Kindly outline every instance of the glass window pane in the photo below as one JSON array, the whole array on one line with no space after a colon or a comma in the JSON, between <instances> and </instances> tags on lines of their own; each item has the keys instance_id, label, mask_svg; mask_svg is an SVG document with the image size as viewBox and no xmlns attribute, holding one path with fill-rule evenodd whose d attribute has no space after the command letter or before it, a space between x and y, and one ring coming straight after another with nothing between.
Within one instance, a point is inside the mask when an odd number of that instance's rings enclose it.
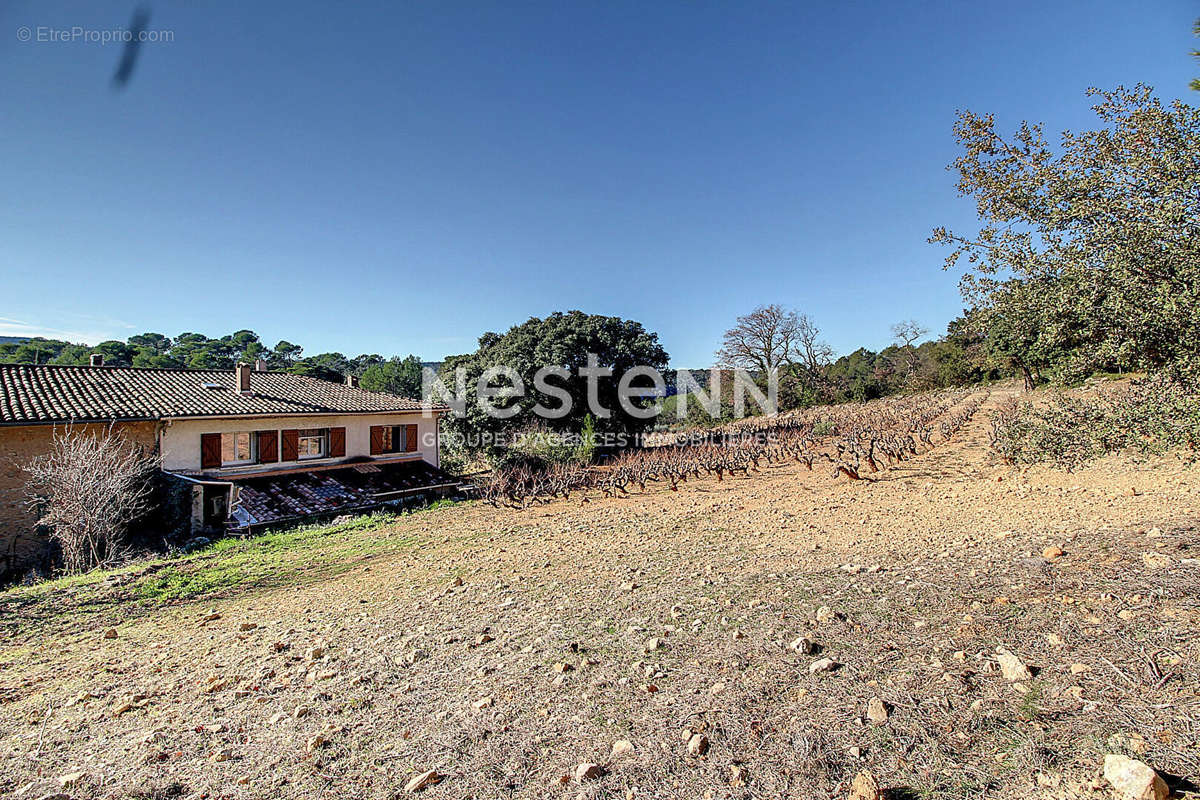
<instances>
[{"instance_id":1,"label":"glass window pane","mask_svg":"<svg viewBox=\"0 0 1200 800\"><path fill-rule=\"evenodd\" d=\"M253 461L253 441L252 436L249 432L221 433L221 463L241 463Z\"/></svg>"},{"instance_id":2,"label":"glass window pane","mask_svg":"<svg viewBox=\"0 0 1200 800\"><path fill-rule=\"evenodd\" d=\"M298 433L298 455L302 458L322 457L325 453L325 446L327 435L327 429L300 429Z\"/></svg>"}]
</instances>

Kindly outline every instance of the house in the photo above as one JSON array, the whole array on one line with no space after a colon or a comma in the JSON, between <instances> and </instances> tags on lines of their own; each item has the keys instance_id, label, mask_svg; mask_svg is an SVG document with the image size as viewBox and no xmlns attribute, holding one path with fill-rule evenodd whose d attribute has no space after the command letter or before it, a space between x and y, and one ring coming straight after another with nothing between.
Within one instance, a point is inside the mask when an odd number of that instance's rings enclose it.
<instances>
[{"instance_id":1,"label":"house","mask_svg":"<svg viewBox=\"0 0 1200 800\"><path fill-rule=\"evenodd\" d=\"M439 469L438 425L444 406L423 407L418 401L359 388L354 377L340 383L267 370L264 363L238 365L235 370L154 369L105 366L97 355L90 366L0 365L0 555L17 564L38 545L32 533L36 518L25 497L23 464L49 451L53 439L68 429L106 431L111 427L160 456L163 471L185 499L191 529L250 528L313 515L365 509L420 494L447 490L457 483Z\"/></svg>"}]
</instances>

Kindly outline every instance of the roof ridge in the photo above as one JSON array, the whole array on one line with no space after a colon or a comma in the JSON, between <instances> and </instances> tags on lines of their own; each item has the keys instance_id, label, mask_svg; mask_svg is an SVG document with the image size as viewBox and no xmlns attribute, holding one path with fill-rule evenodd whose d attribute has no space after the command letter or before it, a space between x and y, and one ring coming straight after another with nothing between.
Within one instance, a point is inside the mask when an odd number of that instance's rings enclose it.
<instances>
[{"instance_id":1,"label":"roof ridge","mask_svg":"<svg viewBox=\"0 0 1200 800\"><path fill-rule=\"evenodd\" d=\"M0 364L0 424L38 423L72 419L96 419L165 418L187 416L218 416L323 415L380 413L413 413L428 407L420 399L349 385L340 381L282 371L255 372L248 395L236 392L235 370L113 366ZM429 404L430 409L445 410L444 404ZM210 382L226 391L205 388Z\"/></svg>"}]
</instances>

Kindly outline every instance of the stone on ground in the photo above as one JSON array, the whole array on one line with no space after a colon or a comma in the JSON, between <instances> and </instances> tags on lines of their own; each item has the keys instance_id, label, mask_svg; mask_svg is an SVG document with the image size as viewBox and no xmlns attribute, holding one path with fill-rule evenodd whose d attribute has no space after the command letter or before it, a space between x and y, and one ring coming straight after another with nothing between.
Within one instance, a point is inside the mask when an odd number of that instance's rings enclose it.
<instances>
[{"instance_id":1,"label":"stone on ground","mask_svg":"<svg viewBox=\"0 0 1200 800\"><path fill-rule=\"evenodd\" d=\"M599 764L588 762L578 764L574 771L575 780L580 783L600 778L603 774L603 769Z\"/></svg>"},{"instance_id":2,"label":"stone on ground","mask_svg":"<svg viewBox=\"0 0 1200 800\"><path fill-rule=\"evenodd\" d=\"M794 652L804 655L809 655L815 652L815 645L813 641L807 637L801 636L792 642L789 646Z\"/></svg>"},{"instance_id":3,"label":"stone on ground","mask_svg":"<svg viewBox=\"0 0 1200 800\"><path fill-rule=\"evenodd\" d=\"M883 725L888 721L889 713L887 706L879 697L872 697L867 704L866 716L869 721L876 725Z\"/></svg>"},{"instance_id":4,"label":"stone on ground","mask_svg":"<svg viewBox=\"0 0 1200 800\"><path fill-rule=\"evenodd\" d=\"M407 782L404 788L406 792L413 793L421 790L440 781L442 777L436 770L429 770L415 776Z\"/></svg>"},{"instance_id":5,"label":"stone on ground","mask_svg":"<svg viewBox=\"0 0 1200 800\"><path fill-rule=\"evenodd\" d=\"M1120 754L1107 754L1104 760L1103 776L1125 800L1165 800L1169 793L1169 789L1161 777L1150 767L1144 763Z\"/></svg>"},{"instance_id":6,"label":"stone on ground","mask_svg":"<svg viewBox=\"0 0 1200 800\"><path fill-rule=\"evenodd\" d=\"M828 672L832 672L838 669L842 664L830 658L822 658L810 664L809 669L810 674L815 674Z\"/></svg>"},{"instance_id":7,"label":"stone on ground","mask_svg":"<svg viewBox=\"0 0 1200 800\"><path fill-rule=\"evenodd\" d=\"M1033 675L1027 666L1012 652L1003 648L997 648L997 658L1004 678L1009 681L1020 681L1032 679Z\"/></svg>"},{"instance_id":8,"label":"stone on ground","mask_svg":"<svg viewBox=\"0 0 1200 800\"><path fill-rule=\"evenodd\" d=\"M619 757L633 753L635 749L633 743L627 740L619 740L613 744L611 749L610 758L615 759Z\"/></svg>"},{"instance_id":9,"label":"stone on ground","mask_svg":"<svg viewBox=\"0 0 1200 800\"><path fill-rule=\"evenodd\" d=\"M848 800L882 800L884 795L878 781L870 771L864 770L856 775L851 785Z\"/></svg>"}]
</instances>

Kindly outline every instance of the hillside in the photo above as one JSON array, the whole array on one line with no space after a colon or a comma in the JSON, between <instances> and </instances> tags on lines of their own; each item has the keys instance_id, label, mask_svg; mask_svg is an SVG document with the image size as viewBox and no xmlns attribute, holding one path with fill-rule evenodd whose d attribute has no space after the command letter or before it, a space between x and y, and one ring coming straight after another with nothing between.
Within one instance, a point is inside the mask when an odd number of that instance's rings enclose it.
<instances>
[{"instance_id":1,"label":"hillside","mask_svg":"<svg viewBox=\"0 0 1200 800\"><path fill-rule=\"evenodd\" d=\"M222 544L205 553L0 594L0 715L0 795L34 797L65 790L71 797L394 797L428 769L441 776L419 792L426 797L742 798L844 796L854 775L869 770L894 797L1110 797L1099 771L1106 752L1134 754L1168 776L1200 777L1200 580L1195 523L1199 497L1194 468L1174 459L1106 458L1076 472L998 467L987 453L988 413L1007 393L998 391L952 440L859 482L793 463L762 468L760 473L688 481L673 493L659 483L632 497L560 500L523 510L466 504Z\"/></svg>"}]
</instances>

